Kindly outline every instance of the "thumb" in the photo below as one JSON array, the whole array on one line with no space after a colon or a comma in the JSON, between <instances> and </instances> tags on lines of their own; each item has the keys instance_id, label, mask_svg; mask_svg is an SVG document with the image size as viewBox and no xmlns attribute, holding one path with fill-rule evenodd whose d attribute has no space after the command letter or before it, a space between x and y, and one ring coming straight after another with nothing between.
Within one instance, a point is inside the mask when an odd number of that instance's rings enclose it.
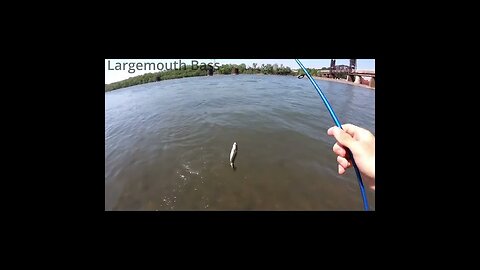
<instances>
[{"instance_id":1,"label":"thumb","mask_svg":"<svg viewBox=\"0 0 480 270\"><path fill-rule=\"evenodd\" d=\"M352 150L354 150L350 148L354 147L354 143L356 142L350 135L343 130L335 126L328 130L328 134L331 135L333 135L338 142L343 145L351 149Z\"/></svg>"}]
</instances>

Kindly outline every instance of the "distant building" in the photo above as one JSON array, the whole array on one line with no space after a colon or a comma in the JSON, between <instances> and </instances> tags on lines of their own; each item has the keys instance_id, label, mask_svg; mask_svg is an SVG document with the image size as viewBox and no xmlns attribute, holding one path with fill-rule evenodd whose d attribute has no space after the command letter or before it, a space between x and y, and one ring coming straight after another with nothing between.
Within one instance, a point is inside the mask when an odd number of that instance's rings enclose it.
<instances>
[{"instance_id":1,"label":"distant building","mask_svg":"<svg viewBox=\"0 0 480 270\"><path fill-rule=\"evenodd\" d=\"M336 65L335 68L337 70L344 70L348 71L350 70L350 66L346 65Z\"/></svg>"}]
</instances>

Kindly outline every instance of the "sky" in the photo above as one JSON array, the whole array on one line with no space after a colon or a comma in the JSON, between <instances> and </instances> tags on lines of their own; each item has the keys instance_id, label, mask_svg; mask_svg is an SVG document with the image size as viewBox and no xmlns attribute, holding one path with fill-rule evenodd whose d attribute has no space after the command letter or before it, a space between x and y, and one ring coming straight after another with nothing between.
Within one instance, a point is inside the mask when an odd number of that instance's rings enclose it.
<instances>
[{"instance_id":1,"label":"sky","mask_svg":"<svg viewBox=\"0 0 480 270\"><path fill-rule=\"evenodd\" d=\"M240 64L244 63L248 67L255 63L259 66L263 64L275 64L287 66L293 69L298 69L299 67L294 59L105 59L105 84L107 84L119 81L147 73L162 71L157 69L145 70L138 70L132 67L129 74L129 63L136 63L131 65L137 66L137 63L162 63L163 66L168 65L168 67L176 61L178 66L179 60L187 65L191 65L193 61L198 61L198 64L204 63L208 64L213 62L221 64ZM330 67L330 59L299 59L306 68L313 68ZM357 59L357 69L364 70L375 70L375 59ZM336 59L336 65L349 65L349 59ZM115 68L120 66L122 70L115 70Z\"/></svg>"}]
</instances>

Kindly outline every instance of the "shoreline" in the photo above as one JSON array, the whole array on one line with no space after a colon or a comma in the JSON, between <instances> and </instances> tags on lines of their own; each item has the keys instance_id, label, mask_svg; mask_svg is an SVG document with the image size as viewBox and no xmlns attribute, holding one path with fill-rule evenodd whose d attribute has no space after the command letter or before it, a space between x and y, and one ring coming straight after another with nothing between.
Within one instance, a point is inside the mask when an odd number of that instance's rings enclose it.
<instances>
[{"instance_id":1,"label":"shoreline","mask_svg":"<svg viewBox=\"0 0 480 270\"><path fill-rule=\"evenodd\" d=\"M328 81L341 83L348 84L355 86L366 88L371 90L375 90L375 87L371 87L367 85L361 84L355 84L357 83L347 81L343 79L334 79L322 77L315 76L311 76L315 79Z\"/></svg>"},{"instance_id":2,"label":"shoreline","mask_svg":"<svg viewBox=\"0 0 480 270\"><path fill-rule=\"evenodd\" d=\"M343 79L333 79L324 77L312 76L315 80L321 80L334 82L348 84L355 86L366 88L371 90L375 90L375 88L367 85L361 84L355 84L357 83L347 81ZM281 76L293 76L298 77L298 75L289 75L271 74L257 73L253 73L251 74L236 74L239 75L262 75L266 76L270 75ZM153 81L154 82L149 82L137 84L132 85L108 90L105 90L105 93L112 91L138 85L144 84L155 83L160 81ZM200 76L188 76L173 78L166 79L161 81L179 79L187 78L200 77L209 77L207 76L202 75ZM215 74L212 76L228 76L233 75L235 74ZM105 84L105 86L113 84L119 82L114 82L109 84ZM121 82L123 81L118 81Z\"/></svg>"}]
</instances>

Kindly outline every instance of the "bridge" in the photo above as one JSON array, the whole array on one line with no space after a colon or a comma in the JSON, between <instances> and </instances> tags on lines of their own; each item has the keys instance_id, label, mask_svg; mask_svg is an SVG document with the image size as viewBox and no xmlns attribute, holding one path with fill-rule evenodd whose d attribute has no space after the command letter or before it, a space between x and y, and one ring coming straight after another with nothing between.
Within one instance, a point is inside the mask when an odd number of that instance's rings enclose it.
<instances>
[{"instance_id":1,"label":"bridge","mask_svg":"<svg viewBox=\"0 0 480 270\"><path fill-rule=\"evenodd\" d=\"M369 87L375 88L375 71L369 70L356 70L356 59L350 59L350 66L344 65L335 65L336 60L331 58L331 63L329 68L325 70L320 70L320 76L324 77L333 78L337 78L346 77L347 81L353 82L356 84L362 84L363 78L368 77L370 78L369 83Z\"/></svg>"}]
</instances>

